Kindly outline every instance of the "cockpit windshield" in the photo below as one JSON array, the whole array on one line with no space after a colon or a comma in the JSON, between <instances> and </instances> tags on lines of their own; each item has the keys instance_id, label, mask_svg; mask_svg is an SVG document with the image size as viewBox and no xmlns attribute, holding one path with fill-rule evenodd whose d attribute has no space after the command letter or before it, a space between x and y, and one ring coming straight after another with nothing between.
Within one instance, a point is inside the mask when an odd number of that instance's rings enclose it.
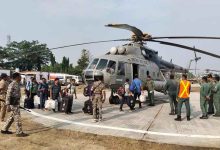
<instances>
[{"instance_id":1,"label":"cockpit windshield","mask_svg":"<svg viewBox=\"0 0 220 150\"><path fill-rule=\"evenodd\" d=\"M102 70L106 68L108 60L104 59L100 59L100 60L96 68L98 70Z\"/></svg>"},{"instance_id":2,"label":"cockpit windshield","mask_svg":"<svg viewBox=\"0 0 220 150\"><path fill-rule=\"evenodd\" d=\"M111 60L110 60L107 67L107 72L111 74L114 74L115 72L116 66L116 62Z\"/></svg>"},{"instance_id":3,"label":"cockpit windshield","mask_svg":"<svg viewBox=\"0 0 220 150\"><path fill-rule=\"evenodd\" d=\"M95 69L99 59L95 58L97 59L94 59L88 68L89 69Z\"/></svg>"}]
</instances>

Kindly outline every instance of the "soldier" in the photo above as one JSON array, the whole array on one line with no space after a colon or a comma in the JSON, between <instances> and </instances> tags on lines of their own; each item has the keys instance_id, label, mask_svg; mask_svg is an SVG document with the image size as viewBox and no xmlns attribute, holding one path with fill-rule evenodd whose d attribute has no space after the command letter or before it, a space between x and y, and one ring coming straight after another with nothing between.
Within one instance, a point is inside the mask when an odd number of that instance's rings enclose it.
<instances>
[{"instance_id":1,"label":"soldier","mask_svg":"<svg viewBox=\"0 0 220 150\"><path fill-rule=\"evenodd\" d=\"M177 103L176 99L177 95L177 88L178 84L176 80L175 81L174 76L172 73L170 76L170 80L167 81L165 85L165 95L168 91L169 100L171 109L171 113L170 111L169 115L173 115L177 114Z\"/></svg>"},{"instance_id":2,"label":"soldier","mask_svg":"<svg viewBox=\"0 0 220 150\"><path fill-rule=\"evenodd\" d=\"M214 110L213 99L213 95L211 92L210 99L208 102L209 107L208 108L208 114L214 114ZM213 79L212 74L210 74L206 77L208 77L208 82L210 85L212 90L214 88L214 84L215 84Z\"/></svg>"},{"instance_id":3,"label":"soldier","mask_svg":"<svg viewBox=\"0 0 220 150\"><path fill-rule=\"evenodd\" d=\"M8 91L7 89L6 102L8 112L10 109L11 111L11 113L8 119L3 127L3 129L1 131L2 134L12 134L12 133L9 129L12 123L15 121L16 125L16 136L19 137L24 137L29 135L24 133L23 134L22 127L20 111L20 96L21 98L20 86L19 84L21 80L21 77L19 73L14 73L13 76L13 82L9 84Z\"/></svg>"},{"instance_id":4,"label":"soldier","mask_svg":"<svg viewBox=\"0 0 220 150\"><path fill-rule=\"evenodd\" d=\"M150 101L150 104L147 106L154 106L155 105L154 102L154 89L155 87L154 82L151 78L151 76L148 76L147 79L146 85L148 93L148 97Z\"/></svg>"},{"instance_id":5,"label":"soldier","mask_svg":"<svg viewBox=\"0 0 220 150\"><path fill-rule=\"evenodd\" d=\"M191 83L187 80L187 75L185 74L182 75L182 80L180 80L179 85L177 88L178 104L177 108L178 106L177 118L174 119L177 121L181 121L181 113L182 105L184 102L186 107L187 113L187 121L190 121L190 105L189 100L191 87Z\"/></svg>"},{"instance_id":6,"label":"soldier","mask_svg":"<svg viewBox=\"0 0 220 150\"><path fill-rule=\"evenodd\" d=\"M102 80L103 80L103 77L95 77L95 82L94 82L92 87L91 89L93 92L93 96L92 100L93 104L93 114L94 122L101 121L102 121L102 102L103 104L106 98L106 94L104 90L105 86ZM98 113L99 118L97 118L97 108L99 112L99 115Z\"/></svg>"},{"instance_id":7,"label":"soldier","mask_svg":"<svg viewBox=\"0 0 220 150\"><path fill-rule=\"evenodd\" d=\"M8 81L7 83L8 78L7 74L3 73L1 74L1 78L2 80L0 82L0 97L1 109L0 107L1 115L1 120L3 123L6 113L6 105L5 103L7 90L8 88Z\"/></svg>"},{"instance_id":8,"label":"soldier","mask_svg":"<svg viewBox=\"0 0 220 150\"><path fill-rule=\"evenodd\" d=\"M216 117L220 117L220 81L219 83L220 78L217 74L215 77L215 80L216 84L215 84L214 89L212 89L213 95L214 107L215 105L216 113L212 116Z\"/></svg>"},{"instance_id":9,"label":"soldier","mask_svg":"<svg viewBox=\"0 0 220 150\"><path fill-rule=\"evenodd\" d=\"M210 99L211 91L211 87L207 80L207 77L203 77L202 80L202 82L200 90L200 105L202 112L202 117L201 115L200 119L208 119L207 110L207 104Z\"/></svg>"}]
</instances>

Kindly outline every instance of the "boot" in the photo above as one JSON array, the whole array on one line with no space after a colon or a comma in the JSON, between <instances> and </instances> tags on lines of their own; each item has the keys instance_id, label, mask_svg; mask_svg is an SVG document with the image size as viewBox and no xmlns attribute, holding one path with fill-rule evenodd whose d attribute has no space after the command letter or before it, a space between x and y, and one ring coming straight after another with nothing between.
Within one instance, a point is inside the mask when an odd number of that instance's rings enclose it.
<instances>
[{"instance_id":1,"label":"boot","mask_svg":"<svg viewBox=\"0 0 220 150\"><path fill-rule=\"evenodd\" d=\"M9 131L7 131L1 130L1 133L4 134L13 134L13 132Z\"/></svg>"},{"instance_id":2,"label":"boot","mask_svg":"<svg viewBox=\"0 0 220 150\"><path fill-rule=\"evenodd\" d=\"M199 118L202 119L208 119L208 116L207 115L203 115Z\"/></svg>"},{"instance_id":3,"label":"boot","mask_svg":"<svg viewBox=\"0 0 220 150\"><path fill-rule=\"evenodd\" d=\"M175 121L181 121L181 116L177 116L177 118L175 118Z\"/></svg>"},{"instance_id":4,"label":"boot","mask_svg":"<svg viewBox=\"0 0 220 150\"><path fill-rule=\"evenodd\" d=\"M17 134L16 133L16 137L23 137L30 136L28 134L21 132L23 133Z\"/></svg>"},{"instance_id":5,"label":"boot","mask_svg":"<svg viewBox=\"0 0 220 150\"><path fill-rule=\"evenodd\" d=\"M169 113L169 115L176 115L174 114L176 113L173 112Z\"/></svg>"},{"instance_id":6,"label":"boot","mask_svg":"<svg viewBox=\"0 0 220 150\"><path fill-rule=\"evenodd\" d=\"M190 121L190 116L187 116L187 121Z\"/></svg>"}]
</instances>

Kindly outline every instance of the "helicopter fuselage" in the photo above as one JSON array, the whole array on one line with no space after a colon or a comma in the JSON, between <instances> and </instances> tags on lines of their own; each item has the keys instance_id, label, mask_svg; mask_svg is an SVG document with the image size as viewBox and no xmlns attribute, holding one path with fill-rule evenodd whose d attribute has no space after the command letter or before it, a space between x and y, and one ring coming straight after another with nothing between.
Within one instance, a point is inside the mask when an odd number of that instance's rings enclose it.
<instances>
[{"instance_id":1,"label":"helicopter fuselage","mask_svg":"<svg viewBox=\"0 0 220 150\"><path fill-rule=\"evenodd\" d=\"M110 52L105 55L95 58L92 61L84 72L84 78L86 82L89 82L94 80L95 76L102 76L105 84L109 86L111 88L116 88L124 84L126 79L127 79L131 82L136 75L143 81L143 84L145 82L148 75L154 80L155 84L155 90L162 92L165 84L166 79L160 69L160 67L157 62L155 62L149 59L146 59L146 56L150 53L144 53L140 48L141 45L137 43L132 43L134 44L128 44L121 46L115 47L110 50ZM155 56L151 55L153 56L149 56L149 57L154 58Z\"/></svg>"}]
</instances>

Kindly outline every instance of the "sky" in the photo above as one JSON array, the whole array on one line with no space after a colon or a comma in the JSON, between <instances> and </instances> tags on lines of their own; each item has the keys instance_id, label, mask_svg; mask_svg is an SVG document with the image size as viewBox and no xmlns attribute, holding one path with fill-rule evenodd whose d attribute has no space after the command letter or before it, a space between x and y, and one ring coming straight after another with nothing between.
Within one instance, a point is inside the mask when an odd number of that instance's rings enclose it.
<instances>
[{"instance_id":1,"label":"sky","mask_svg":"<svg viewBox=\"0 0 220 150\"><path fill-rule=\"evenodd\" d=\"M104 27L105 24L114 23L124 23L132 25L153 36L220 36L220 1L218 0L156 0L68 0L0 0L0 46L5 46L7 39L7 35L10 35L12 41L16 41L29 40L27 41L37 40L42 43L46 43L49 48L77 43L101 40L128 38L132 35L129 31ZM124 42L113 42L109 43L95 44L62 49L58 49L53 51L59 63L64 55L69 57L71 63L76 64L83 48L88 49L94 57L105 54L111 47L126 43ZM163 59L168 60L172 59L174 63L184 67L188 67L189 60L194 58L194 53L183 49L148 42L147 45L151 48L159 52ZM166 40L169 41L196 47L220 55L220 40L191 40ZM211 69L220 69L220 60L216 58L197 53L197 55L203 58L198 62L198 68L203 70L208 68ZM191 68L195 68L193 62Z\"/></svg>"}]
</instances>

